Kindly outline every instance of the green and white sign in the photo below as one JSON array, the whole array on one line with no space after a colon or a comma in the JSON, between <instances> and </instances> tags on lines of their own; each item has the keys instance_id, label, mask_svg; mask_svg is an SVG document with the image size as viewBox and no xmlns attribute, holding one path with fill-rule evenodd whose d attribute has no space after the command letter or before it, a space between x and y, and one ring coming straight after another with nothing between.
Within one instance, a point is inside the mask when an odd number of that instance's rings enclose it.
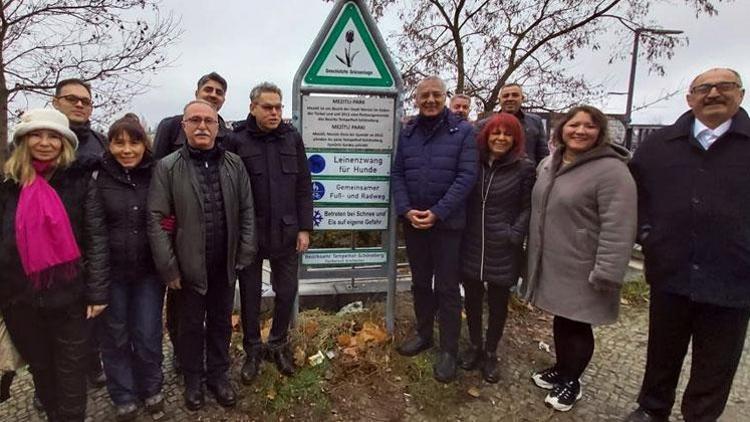
<instances>
[{"instance_id":1,"label":"green and white sign","mask_svg":"<svg viewBox=\"0 0 750 422\"><path fill-rule=\"evenodd\" d=\"M345 249L328 249L310 250L301 256L303 265L320 266L339 266L384 264L387 260L387 255L386 251L380 248L362 248L357 250Z\"/></svg>"},{"instance_id":2,"label":"green and white sign","mask_svg":"<svg viewBox=\"0 0 750 422\"><path fill-rule=\"evenodd\" d=\"M387 206L389 202L389 180L384 180L380 181L376 180L319 179L313 180L313 198L316 203L347 204L374 204Z\"/></svg>"},{"instance_id":3,"label":"green and white sign","mask_svg":"<svg viewBox=\"0 0 750 422\"><path fill-rule=\"evenodd\" d=\"M304 83L310 85L333 86L353 86L390 88L394 86L395 80L384 60L383 55L379 50L368 27L365 23L361 11L355 2L348 2L343 7L315 56L310 67L304 76Z\"/></svg>"}]
</instances>

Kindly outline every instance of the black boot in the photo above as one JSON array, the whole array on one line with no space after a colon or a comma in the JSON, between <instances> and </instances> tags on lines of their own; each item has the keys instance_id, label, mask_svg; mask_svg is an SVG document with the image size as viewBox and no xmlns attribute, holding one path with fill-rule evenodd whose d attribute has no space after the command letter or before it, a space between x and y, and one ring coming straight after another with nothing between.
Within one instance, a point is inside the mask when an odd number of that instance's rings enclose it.
<instances>
[{"instance_id":1,"label":"black boot","mask_svg":"<svg viewBox=\"0 0 750 422\"><path fill-rule=\"evenodd\" d=\"M483 355L481 366L481 371L483 379L487 382L493 384L499 382L499 372L497 366L497 354L488 352Z\"/></svg>"},{"instance_id":2,"label":"black boot","mask_svg":"<svg viewBox=\"0 0 750 422\"><path fill-rule=\"evenodd\" d=\"M443 383L450 383L456 378L457 366L455 356L447 352L444 351L439 354L437 362L433 365L433 375L436 380Z\"/></svg>"},{"instance_id":3,"label":"black boot","mask_svg":"<svg viewBox=\"0 0 750 422\"><path fill-rule=\"evenodd\" d=\"M432 347L432 339L424 339L418 335L416 335L411 338L407 340L400 344L397 348L398 353L404 356L414 356Z\"/></svg>"},{"instance_id":4,"label":"black boot","mask_svg":"<svg viewBox=\"0 0 750 422\"><path fill-rule=\"evenodd\" d=\"M294 374L295 370L295 366L289 346L286 344L275 346L269 346L269 351L274 362L279 372L286 376L290 376Z\"/></svg>"},{"instance_id":5,"label":"black boot","mask_svg":"<svg viewBox=\"0 0 750 422\"><path fill-rule=\"evenodd\" d=\"M462 369L467 370L472 370L476 369L481 361L483 356L483 352L482 348L472 345L459 354L458 364Z\"/></svg>"},{"instance_id":6,"label":"black boot","mask_svg":"<svg viewBox=\"0 0 750 422\"><path fill-rule=\"evenodd\" d=\"M245 385L250 385L259 373L260 371L262 359L262 345L258 345L251 348L246 357L240 373L242 383Z\"/></svg>"},{"instance_id":7,"label":"black boot","mask_svg":"<svg viewBox=\"0 0 750 422\"><path fill-rule=\"evenodd\" d=\"M185 376L185 391L184 395L185 405L189 410L194 411L200 410L205 404L205 397L203 389L203 384L200 376Z\"/></svg>"}]
</instances>

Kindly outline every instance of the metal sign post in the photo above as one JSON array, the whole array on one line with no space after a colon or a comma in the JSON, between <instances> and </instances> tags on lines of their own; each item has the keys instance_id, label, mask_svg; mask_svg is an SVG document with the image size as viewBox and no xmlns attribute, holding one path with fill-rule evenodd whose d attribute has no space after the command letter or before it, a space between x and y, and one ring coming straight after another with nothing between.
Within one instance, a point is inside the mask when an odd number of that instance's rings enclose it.
<instances>
[{"instance_id":1,"label":"metal sign post","mask_svg":"<svg viewBox=\"0 0 750 422\"><path fill-rule=\"evenodd\" d=\"M382 247L358 248L353 244L351 249L313 249L302 256L300 274L301 281L315 278L388 278L386 321L388 330L392 333L395 325L396 262L396 219L390 193L390 172L399 131L403 87L399 72L393 63L374 20L362 0L339 0L335 4L295 75L293 89L293 123L302 134L313 179L314 230L381 230Z\"/></svg>"}]
</instances>

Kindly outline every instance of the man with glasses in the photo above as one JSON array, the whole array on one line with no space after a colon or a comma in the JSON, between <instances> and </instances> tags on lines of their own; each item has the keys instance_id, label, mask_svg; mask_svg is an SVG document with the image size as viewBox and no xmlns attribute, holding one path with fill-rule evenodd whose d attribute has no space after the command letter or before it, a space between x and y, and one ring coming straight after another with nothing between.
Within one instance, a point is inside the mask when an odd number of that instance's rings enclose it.
<instances>
[{"instance_id":1,"label":"man with glasses","mask_svg":"<svg viewBox=\"0 0 750 422\"><path fill-rule=\"evenodd\" d=\"M187 144L158 162L155 169L149 193L149 237L156 267L169 289L175 291L178 305L178 341L185 384L185 404L189 410L198 410L204 406L203 380L220 405L227 407L236 405L236 394L229 380L231 323L236 272L253 263L257 251L253 199L248 175L240 158L216 145L216 138L219 128L218 116L212 103L195 99L185 107L182 122ZM175 237L163 230L161 220L170 215L176 215Z\"/></svg>"},{"instance_id":2,"label":"man with glasses","mask_svg":"<svg viewBox=\"0 0 750 422\"><path fill-rule=\"evenodd\" d=\"M52 101L53 107L65 114L69 121L69 127L76 135L79 141L74 166L87 170L92 170L96 169L107 147L106 136L91 128L90 118L93 110L92 94L90 85L83 80L74 78L58 81L55 90L55 96ZM94 387L102 387L107 381L102 367L99 340L99 335L101 317L91 321L90 350L90 354L87 360L87 378L90 385Z\"/></svg>"},{"instance_id":3,"label":"man with glasses","mask_svg":"<svg viewBox=\"0 0 750 422\"><path fill-rule=\"evenodd\" d=\"M174 151L178 150L187 142L182 122L183 114L164 118L158 125L154 140L153 155L154 159L161 159ZM200 77L197 83L195 98L210 102L218 112L224 103L227 89L227 81L215 71ZM174 293L168 289L166 296L166 308L165 323L173 348L172 363L178 374L181 369L179 363L179 347L175 339L177 335L177 307ZM223 119L218 115L219 126L216 140L219 145L223 144L225 140L231 133ZM168 218L167 228L172 219Z\"/></svg>"},{"instance_id":4,"label":"man with glasses","mask_svg":"<svg viewBox=\"0 0 750 422\"><path fill-rule=\"evenodd\" d=\"M241 379L244 384L250 384L259 372L262 352L259 319L262 288L262 264L264 259L269 259L272 272L271 283L275 294L272 326L268 341L267 349L279 372L287 376L293 375L295 367L288 341L288 329L298 288L298 254L304 253L308 248L313 222L311 179L302 138L293 126L282 121L282 94L280 89L272 83L264 82L253 88L250 95L250 113L246 121L235 127L235 135L228 148L236 152L242 159L250 175L258 227L259 253L255 262L239 274L243 335L243 346L247 357L241 371Z\"/></svg>"},{"instance_id":5,"label":"man with glasses","mask_svg":"<svg viewBox=\"0 0 750 422\"><path fill-rule=\"evenodd\" d=\"M93 109L91 86L83 80L74 78L59 81L56 86L52 106L67 116L70 128L77 136L79 140L79 144L76 154L76 165L88 169L95 168L106 149L107 140L104 135L91 129L90 119Z\"/></svg>"},{"instance_id":6,"label":"man with glasses","mask_svg":"<svg viewBox=\"0 0 750 422\"><path fill-rule=\"evenodd\" d=\"M461 315L459 248L466 223L466 199L475 183L478 159L472 126L446 108L446 86L442 79L432 76L424 79L416 86L415 101L419 112L418 116L406 125L400 134L391 180L396 211L403 225L407 254L412 275L412 289L416 322L416 333L398 346L398 353L407 356L415 356L433 345L433 326L437 315L439 327L440 353L432 371L436 380L447 383L455 380Z\"/></svg>"},{"instance_id":7,"label":"man with glasses","mask_svg":"<svg viewBox=\"0 0 750 422\"><path fill-rule=\"evenodd\" d=\"M750 316L750 153L750 117L740 106L744 96L740 75L732 69L715 68L698 75L691 84L686 98L691 110L682 115L675 123L654 133L638 148L630 165L638 189L639 239L644 251L646 278L651 287L650 296L649 333L646 368L636 411L627 417L627 421L668 421L675 399L675 392L688 346L692 339L692 361L689 381L682 398L681 409L685 421L716 421L724 410L743 348Z\"/></svg>"}]
</instances>

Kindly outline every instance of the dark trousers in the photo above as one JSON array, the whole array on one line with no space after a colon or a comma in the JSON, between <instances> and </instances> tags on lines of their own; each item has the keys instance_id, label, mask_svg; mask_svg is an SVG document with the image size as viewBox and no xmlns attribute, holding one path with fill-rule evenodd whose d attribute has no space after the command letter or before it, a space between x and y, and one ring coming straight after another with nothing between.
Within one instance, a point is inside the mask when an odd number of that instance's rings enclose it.
<instances>
[{"instance_id":1,"label":"dark trousers","mask_svg":"<svg viewBox=\"0 0 750 422\"><path fill-rule=\"evenodd\" d=\"M490 353L495 353L504 330L507 314L507 305L509 297L509 287L488 283L485 290L485 283L478 280L465 280L463 284L465 296L464 306L467 317L467 324L471 343L477 348L481 348ZM484 345L482 339L483 305L485 292L489 311Z\"/></svg>"},{"instance_id":2,"label":"dark trousers","mask_svg":"<svg viewBox=\"0 0 750 422\"><path fill-rule=\"evenodd\" d=\"M167 331L169 335L169 339L173 349L173 358L179 362L178 351L179 347L178 334L179 333L178 328L179 315L178 306L178 291L170 289L167 289L166 295L165 316L165 323Z\"/></svg>"},{"instance_id":3,"label":"dark trousers","mask_svg":"<svg viewBox=\"0 0 750 422\"><path fill-rule=\"evenodd\" d=\"M187 388L198 388L205 372L207 383L212 384L227 380L230 363L229 350L231 335L231 317L234 295L234 284L227 283L227 274L223 271L209 271L206 295L202 295L185 286L178 291L179 323L179 358L183 371ZM204 370L204 355L206 365Z\"/></svg>"},{"instance_id":4,"label":"dark trousers","mask_svg":"<svg viewBox=\"0 0 750 422\"><path fill-rule=\"evenodd\" d=\"M750 310L724 307L691 301L689 297L652 290L650 295L649 332L646 369L638 401L640 406L658 415L669 416L675 400L675 391L689 343L692 337L692 360L690 378L682 400L681 408L685 421L715 421L723 411L729 395L734 376L740 360L746 335Z\"/></svg>"},{"instance_id":5,"label":"dark trousers","mask_svg":"<svg viewBox=\"0 0 750 422\"><path fill-rule=\"evenodd\" d=\"M136 402L159 393L162 389L163 375L161 367L163 358L162 349L162 310L164 294L164 284L153 275L139 280L113 280L110 284L110 302L103 315L104 327L101 346L104 369L107 376L107 388L113 402L118 406Z\"/></svg>"},{"instance_id":6,"label":"dark trousers","mask_svg":"<svg viewBox=\"0 0 750 422\"><path fill-rule=\"evenodd\" d=\"M103 334L104 323L103 318L96 318L87 320L89 332L88 337L88 353L86 367L86 373L90 376L97 376L103 371L101 351L101 341Z\"/></svg>"},{"instance_id":7,"label":"dark trousers","mask_svg":"<svg viewBox=\"0 0 750 422\"><path fill-rule=\"evenodd\" d=\"M594 338L591 324L571 320L560 316L555 316L553 322L553 333L555 345L556 361L555 367L560 375L567 380L578 380L581 376L590 362L593 355L594 347Z\"/></svg>"},{"instance_id":8,"label":"dark trousers","mask_svg":"<svg viewBox=\"0 0 750 422\"><path fill-rule=\"evenodd\" d=\"M286 344L288 329L292 316L295 298L298 290L298 254L294 252L284 256L270 259L272 273L271 280L272 287L275 294L272 326L269 336L268 343L272 346L280 346ZM241 315L243 330L243 347L246 353L261 345L260 326L260 306L262 297L262 259L258 258L255 262L241 271L239 277L241 308Z\"/></svg>"},{"instance_id":9,"label":"dark trousers","mask_svg":"<svg viewBox=\"0 0 750 422\"><path fill-rule=\"evenodd\" d=\"M412 289L418 336L427 339L432 339L434 319L437 314L439 325L441 350L456 356L460 331L460 322L461 302L459 286L460 275L459 270L459 251L462 233L460 230L440 230L436 229L418 230L405 223L404 229L408 258L412 275Z\"/></svg>"},{"instance_id":10,"label":"dark trousers","mask_svg":"<svg viewBox=\"0 0 750 422\"><path fill-rule=\"evenodd\" d=\"M3 310L3 317L12 340L20 354L29 365L33 378L36 391L50 419L68 421L84 421L86 407L86 370L88 351L87 339L89 331L85 313L85 306L81 301L64 307L53 309L39 308L23 303L14 303Z\"/></svg>"}]
</instances>

